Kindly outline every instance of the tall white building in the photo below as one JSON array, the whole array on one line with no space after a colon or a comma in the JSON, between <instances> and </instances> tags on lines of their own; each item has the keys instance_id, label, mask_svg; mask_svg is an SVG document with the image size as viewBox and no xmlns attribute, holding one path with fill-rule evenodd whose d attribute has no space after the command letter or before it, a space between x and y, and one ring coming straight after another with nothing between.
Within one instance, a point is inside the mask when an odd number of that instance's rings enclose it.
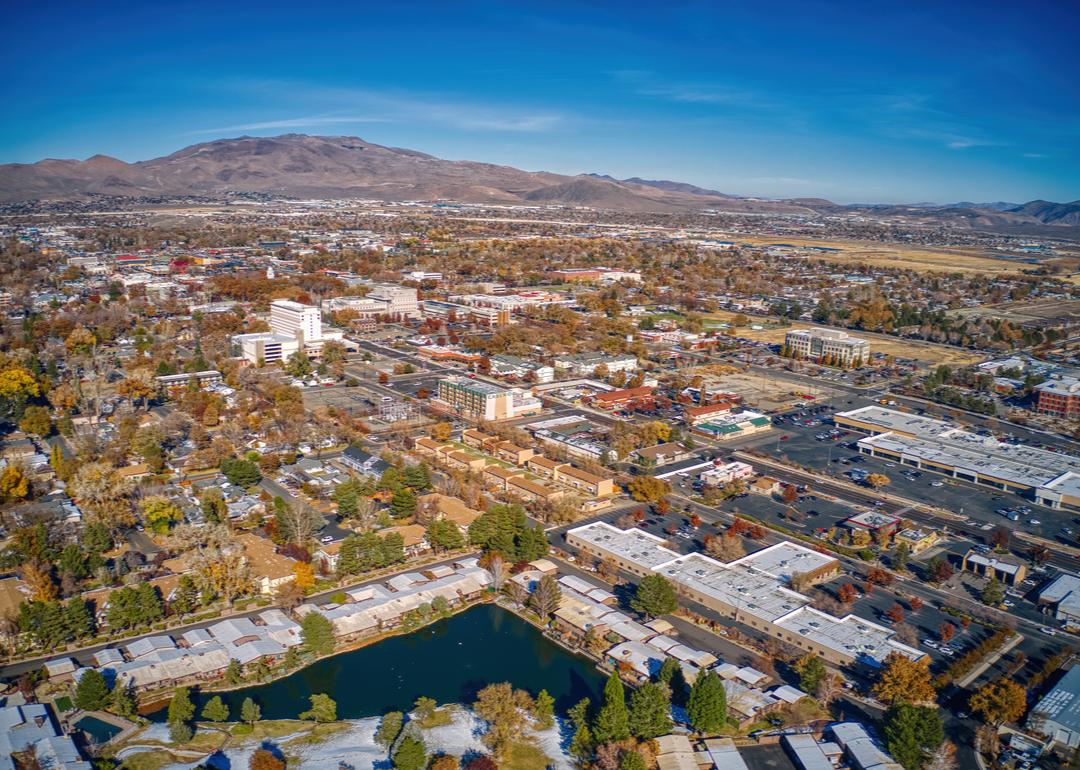
<instances>
[{"instance_id":1,"label":"tall white building","mask_svg":"<svg viewBox=\"0 0 1080 770\"><path fill-rule=\"evenodd\" d=\"M403 318L419 317L418 293L416 288L394 284L375 284L365 297L338 297L326 301L323 306L329 311L349 310L357 312L362 316L399 316Z\"/></svg>"},{"instance_id":2,"label":"tall white building","mask_svg":"<svg viewBox=\"0 0 1080 770\"><path fill-rule=\"evenodd\" d=\"M271 303L270 325L272 333L292 337L298 337L307 342L319 342L322 338L322 327L321 312L318 307L306 305L291 300L277 300Z\"/></svg>"},{"instance_id":3,"label":"tall white building","mask_svg":"<svg viewBox=\"0 0 1080 770\"><path fill-rule=\"evenodd\" d=\"M832 364L840 366L861 366L867 363L870 355L869 344L867 340L850 336L845 331L817 328L788 331L785 337L785 343L789 355L795 358L819 361L827 360Z\"/></svg>"}]
</instances>

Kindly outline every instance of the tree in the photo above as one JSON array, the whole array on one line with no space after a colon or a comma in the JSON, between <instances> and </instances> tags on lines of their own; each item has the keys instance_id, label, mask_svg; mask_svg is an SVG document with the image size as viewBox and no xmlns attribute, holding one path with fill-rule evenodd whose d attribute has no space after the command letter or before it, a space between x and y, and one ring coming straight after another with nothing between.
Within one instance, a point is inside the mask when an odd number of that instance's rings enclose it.
<instances>
[{"instance_id":1,"label":"tree","mask_svg":"<svg viewBox=\"0 0 1080 770\"><path fill-rule=\"evenodd\" d=\"M956 627L951 623L945 620L939 627L939 637L942 642L947 644L955 637Z\"/></svg>"},{"instance_id":2,"label":"tree","mask_svg":"<svg viewBox=\"0 0 1080 770\"><path fill-rule=\"evenodd\" d=\"M393 744L401 730L404 722L404 716L402 712L396 711L392 711L386 713L383 717L377 730L374 737L377 744L387 749Z\"/></svg>"},{"instance_id":3,"label":"tree","mask_svg":"<svg viewBox=\"0 0 1080 770\"><path fill-rule=\"evenodd\" d=\"M629 736L629 716L626 704L625 693L621 679L616 671L609 676L604 689L604 702L597 717L593 731L594 738L599 743L622 740Z\"/></svg>"},{"instance_id":4,"label":"tree","mask_svg":"<svg viewBox=\"0 0 1080 770\"><path fill-rule=\"evenodd\" d=\"M260 747L253 752L249 763L249 770L285 770L286 766L286 762L274 754L271 750Z\"/></svg>"},{"instance_id":5,"label":"tree","mask_svg":"<svg viewBox=\"0 0 1080 770\"><path fill-rule=\"evenodd\" d=\"M238 659L230 658L225 670L224 677L227 684L235 685L243 681L243 669Z\"/></svg>"},{"instance_id":6,"label":"tree","mask_svg":"<svg viewBox=\"0 0 1080 770\"><path fill-rule=\"evenodd\" d=\"M891 705L904 703L911 704L931 702L935 699L936 693L929 670L929 659L925 656L916 662L897 652L891 652L886 658L880 672L878 680L873 689L874 694L881 702Z\"/></svg>"},{"instance_id":7,"label":"tree","mask_svg":"<svg viewBox=\"0 0 1080 770\"><path fill-rule=\"evenodd\" d=\"M537 728L543 730L550 729L554 724L554 700L545 688L538 693L534 703L533 716L537 723Z\"/></svg>"},{"instance_id":8,"label":"tree","mask_svg":"<svg viewBox=\"0 0 1080 770\"><path fill-rule=\"evenodd\" d=\"M185 687L177 687L170 701L167 712L167 721L173 742L184 743L190 740L193 734L190 723L195 714L195 706L190 697L189 689Z\"/></svg>"},{"instance_id":9,"label":"tree","mask_svg":"<svg viewBox=\"0 0 1080 770\"><path fill-rule=\"evenodd\" d=\"M443 519L437 519L430 522L426 530L426 539L433 548L447 551L464 547L465 540L461 530L454 522Z\"/></svg>"},{"instance_id":10,"label":"tree","mask_svg":"<svg viewBox=\"0 0 1080 770\"><path fill-rule=\"evenodd\" d=\"M452 435L453 427L450 422L439 422L430 427L428 436L434 440L444 442L449 441Z\"/></svg>"},{"instance_id":11,"label":"tree","mask_svg":"<svg viewBox=\"0 0 1080 770\"><path fill-rule=\"evenodd\" d=\"M105 708L109 701L110 692L104 676L98 669L89 668L84 670L76 688L75 697L75 705L80 709L86 711L95 711Z\"/></svg>"},{"instance_id":12,"label":"tree","mask_svg":"<svg viewBox=\"0 0 1080 770\"><path fill-rule=\"evenodd\" d=\"M230 710L219 695L215 695L206 703L201 713L202 718L207 721L214 722L225 722L229 720L230 714Z\"/></svg>"},{"instance_id":13,"label":"tree","mask_svg":"<svg viewBox=\"0 0 1080 770\"><path fill-rule=\"evenodd\" d=\"M932 558L927 565L927 571L931 581L938 583L946 582L952 578L954 573L953 567L947 558L939 555Z\"/></svg>"},{"instance_id":14,"label":"tree","mask_svg":"<svg viewBox=\"0 0 1080 770\"><path fill-rule=\"evenodd\" d=\"M0 475L0 496L6 501L19 501L28 498L31 493L31 487L30 480L22 468L14 464L8 464Z\"/></svg>"},{"instance_id":15,"label":"tree","mask_svg":"<svg viewBox=\"0 0 1080 770\"><path fill-rule=\"evenodd\" d=\"M142 515L148 527L157 534L167 534L175 525L183 520L183 513L179 507L168 498L163 496L151 496L144 499L140 505Z\"/></svg>"},{"instance_id":16,"label":"tree","mask_svg":"<svg viewBox=\"0 0 1080 770\"><path fill-rule=\"evenodd\" d=\"M584 698L568 710L567 714L574 726L574 732L569 749L572 756L583 763L592 757L594 742L589 726L590 722L589 714L591 704L589 698Z\"/></svg>"},{"instance_id":17,"label":"tree","mask_svg":"<svg viewBox=\"0 0 1080 770\"><path fill-rule=\"evenodd\" d=\"M490 756L484 755L477 755L471 759L461 770L499 770L497 763Z\"/></svg>"},{"instance_id":18,"label":"tree","mask_svg":"<svg viewBox=\"0 0 1080 770\"><path fill-rule=\"evenodd\" d=\"M713 670L709 670L699 674L691 689L687 705L687 711L691 726L697 733L715 733L727 724L727 712L726 693L719 677Z\"/></svg>"},{"instance_id":19,"label":"tree","mask_svg":"<svg viewBox=\"0 0 1080 770\"><path fill-rule=\"evenodd\" d=\"M242 488L247 489L258 484L262 477L258 465L249 460L236 458L228 458L219 465L221 471L231 483Z\"/></svg>"},{"instance_id":20,"label":"tree","mask_svg":"<svg viewBox=\"0 0 1080 770\"><path fill-rule=\"evenodd\" d=\"M671 486L665 481L650 476L640 475L631 480L627 486L627 490L635 501L655 503L671 492Z\"/></svg>"},{"instance_id":21,"label":"tree","mask_svg":"<svg viewBox=\"0 0 1080 770\"><path fill-rule=\"evenodd\" d=\"M631 694L628 721L629 730L639 740L650 740L669 733L672 727L670 698L664 685L653 682L646 682Z\"/></svg>"},{"instance_id":22,"label":"tree","mask_svg":"<svg viewBox=\"0 0 1080 770\"><path fill-rule=\"evenodd\" d=\"M980 598L983 603L989 606L999 606L1004 599L1004 589L996 577L992 575L982 590Z\"/></svg>"},{"instance_id":23,"label":"tree","mask_svg":"<svg viewBox=\"0 0 1080 770\"><path fill-rule=\"evenodd\" d=\"M1026 709L1026 689L1016 682L1008 679L999 679L981 686L971 697L969 703L971 710L992 726L999 727L1003 724L1018 721L1023 715Z\"/></svg>"},{"instance_id":24,"label":"tree","mask_svg":"<svg viewBox=\"0 0 1080 770\"><path fill-rule=\"evenodd\" d=\"M137 708L135 700L128 686L118 682L110 695L108 710L117 715L130 720L134 721L137 714Z\"/></svg>"},{"instance_id":25,"label":"tree","mask_svg":"<svg viewBox=\"0 0 1080 770\"><path fill-rule=\"evenodd\" d=\"M50 413L48 408L43 406L27 406L23 412L23 416L19 423L20 429L26 433L39 436L44 437L50 434L52 430L52 423Z\"/></svg>"},{"instance_id":26,"label":"tree","mask_svg":"<svg viewBox=\"0 0 1080 770\"><path fill-rule=\"evenodd\" d=\"M819 655L809 654L800 659L794 667L800 678L800 688L804 693L814 694L827 673L824 665Z\"/></svg>"},{"instance_id":27,"label":"tree","mask_svg":"<svg viewBox=\"0 0 1080 770\"><path fill-rule=\"evenodd\" d=\"M394 518L405 518L415 513L417 504L416 496L411 489L403 487L395 492L391 500L390 507Z\"/></svg>"},{"instance_id":28,"label":"tree","mask_svg":"<svg viewBox=\"0 0 1080 770\"><path fill-rule=\"evenodd\" d=\"M300 350L290 355L286 362L285 369L286 373L295 378L301 378L305 377L311 373L312 369L310 360L306 354Z\"/></svg>"},{"instance_id":29,"label":"tree","mask_svg":"<svg viewBox=\"0 0 1080 770\"><path fill-rule=\"evenodd\" d=\"M248 697L241 703L240 717L241 721L253 725L261 719L261 708L252 698Z\"/></svg>"},{"instance_id":30,"label":"tree","mask_svg":"<svg viewBox=\"0 0 1080 770\"><path fill-rule=\"evenodd\" d=\"M529 606L537 613L543 623L547 623L554 612L558 607L561 599L561 589L555 574L549 574L543 576L537 584L528 601Z\"/></svg>"},{"instance_id":31,"label":"tree","mask_svg":"<svg viewBox=\"0 0 1080 770\"><path fill-rule=\"evenodd\" d=\"M885 714L883 731L887 750L906 770L920 770L930 753L937 749L944 739L944 732L938 709L924 706L914 706L904 702L891 707Z\"/></svg>"},{"instance_id":32,"label":"tree","mask_svg":"<svg viewBox=\"0 0 1080 770\"><path fill-rule=\"evenodd\" d=\"M633 598L630 603L634 610L650 618L673 612L678 608L678 601L674 586L667 578L659 574L651 574L642 578L638 584Z\"/></svg>"},{"instance_id":33,"label":"tree","mask_svg":"<svg viewBox=\"0 0 1080 770\"><path fill-rule=\"evenodd\" d=\"M301 620L301 634L304 650L318 656L328 655L333 652L334 646L333 627L330 621L324 616L317 612L310 612Z\"/></svg>"},{"instance_id":34,"label":"tree","mask_svg":"<svg viewBox=\"0 0 1080 770\"><path fill-rule=\"evenodd\" d=\"M674 658L666 657L661 665L656 677L658 682L666 686L671 696L671 700L675 705L684 706L688 695L688 689L681 666Z\"/></svg>"},{"instance_id":35,"label":"tree","mask_svg":"<svg viewBox=\"0 0 1080 770\"><path fill-rule=\"evenodd\" d=\"M855 586L849 583L843 583L838 590L838 597L841 602L846 605L852 604L858 598L858 591Z\"/></svg>"},{"instance_id":36,"label":"tree","mask_svg":"<svg viewBox=\"0 0 1080 770\"><path fill-rule=\"evenodd\" d=\"M294 581L296 586L304 591L308 590L314 587L315 583L315 578L313 569L311 564L307 562L296 562L294 569L295 574Z\"/></svg>"},{"instance_id":37,"label":"tree","mask_svg":"<svg viewBox=\"0 0 1080 770\"><path fill-rule=\"evenodd\" d=\"M958 766L958 761L956 755L956 745L950 741L945 741L930 754L923 770L956 770Z\"/></svg>"},{"instance_id":38,"label":"tree","mask_svg":"<svg viewBox=\"0 0 1080 770\"><path fill-rule=\"evenodd\" d=\"M483 737L484 744L501 764L508 756L513 745L523 737L526 726L525 714L531 711L533 707L532 700L527 693L521 690L514 690L509 683L490 684L479 692L474 707L476 714L488 723L488 731Z\"/></svg>"},{"instance_id":39,"label":"tree","mask_svg":"<svg viewBox=\"0 0 1080 770\"><path fill-rule=\"evenodd\" d=\"M392 758L394 770L424 770L427 764L427 756L425 744L421 738L406 734L401 740Z\"/></svg>"},{"instance_id":40,"label":"tree","mask_svg":"<svg viewBox=\"0 0 1080 770\"><path fill-rule=\"evenodd\" d=\"M455 756L443 754L435 757L429 767L429 770L459 770L459 761Z\"/></svg>"},{"instance_id":41,"label":"tree","mask_svg":"<svg viewBox=\"0 0 1080 770\"><path fill-rule=\"evenodd\" d=\"M824 708L828 709L833 702L838 698L843 691L843 684L844 680L838 675L834 673L826 673L820 680L816 688L812 694Z\"/></svg>"},{"instance_id":42,"label":"tree","mask_svg":"<svg viewBox=\"0 0 1080 770\"><path fill-rule=\"evenodd\" d=\"M336 703L328 694L320 693L310 695L310 709L300 713L299 718L303 720L312 720L319 723L332 722L337 720Z\"/></svg>"},{"instance_id":43,"label":"tree","mask_svg":"<svg viewBox=\"0 0 1080 770\"><path fill-rule=\"evenodd\" d=\"M901 623L904 619L904 611L902 606L898 603L894 602L885 613L887 618L894 623Z\"/></svg>"},{"instance_id":44,"label":"tree","mask_svg":"<svg viewBox=\"0 0 1080 770\"><path fill-rule=\"evenodd\" d=\"M883 488L891 483L891 479L886 475L878 473L871 473L865 478L866 484L876 490Z\"/></svg>"}]
</instances>

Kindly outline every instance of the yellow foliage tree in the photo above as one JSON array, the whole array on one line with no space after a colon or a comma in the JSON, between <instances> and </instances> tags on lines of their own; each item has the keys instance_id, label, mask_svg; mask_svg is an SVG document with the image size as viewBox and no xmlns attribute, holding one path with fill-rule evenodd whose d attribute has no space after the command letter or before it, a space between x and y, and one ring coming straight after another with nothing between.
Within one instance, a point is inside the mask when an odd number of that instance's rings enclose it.
<instances>
[{"instance_id":1,"label":"yellow foliage tree","mask_svg":"<svg viewBox=\"0 0 1080 770\"><path fill-rule=\"evenodd\" d=\"M58 598L58 591L48 567L34 564L27 564L23 570L23 579L30 589L32 600L45 602L52 601Z\"/></svg>"},{"instance_id":2,"label":"yellow foliage tree","mask_svg":"<svg viewBox=\"0 0 1080 770\"><path fill-rule=\"evenodd\" d=\"M315 583L315 578L312 565L306 562L298 562L295 566L295 582L298 587L304 590L308 590L314 587Z\"/></svg>"},{"instance_id":3,"label":"yellow foliage tree","mask_svg":"<svg viewBox=\"0 0 1080 770\"><path fill-rule=\"evenodd\" d=\"M6 500L23 500L29 497L31 488L29 479L21 468L15 465L8 465L0 476L0 497Z\"/></svg>"},{"instance_id":4,"label":"yellow foliage tree","mask_svg":"<svg viewBox=\"0 0 1080 770\"><path fill-rule=\"evenodd\" d=\"M980 715L987 723L996 727L1009 722L1017 722L1023 715L1026 709L1026 689L1014 681L1006 679L999 679L983 686L970 697L969 704L972 711Z\"/></svg>"},{"instance_id":5,"label":"yellow foliage tree","mask_svg":"<svg viewBox=\"0 0 1080 770\"><path fill-rule=\"evenodd\" d=\"M882 702L891 705L899 703L919 704L933 702L936 696L929 668L929 659L926 655L916 662L898 652L892 652L886 657L877 682L873 688L874 695Z\"/></svg>"}]
</instances>

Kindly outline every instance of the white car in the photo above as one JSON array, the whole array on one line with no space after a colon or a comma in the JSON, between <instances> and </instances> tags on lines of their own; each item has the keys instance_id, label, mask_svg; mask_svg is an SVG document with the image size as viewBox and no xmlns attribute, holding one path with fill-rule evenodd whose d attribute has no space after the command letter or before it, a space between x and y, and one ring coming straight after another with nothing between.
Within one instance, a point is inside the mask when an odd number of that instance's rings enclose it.
<instances>
[{"instance_id":1,"label":"white car","mask_svg":"<svg viewBox=\"0 0 1080 770\"><path fill-rule=\"evenodd\" d=\"M1056 631L1051 628L1046 626L1042 626L1039 630L1043 633L1049 636L1056 636Z\"/></svg>"},{"instance_id":2,"label":"white car","mask_svg":"<svg viewBox=\"0 0 1080 770\"><path fill-rule=\"evenodd\" d=\"M937 642L932 640L928 639L923 641L923 645L928 648L933 649L938 649L939 646Z\"/></svg>"},{"instance_id":3,"label":"white car","mask_svg":"<svg viewBox=\"0 0 1080 770\"><path fill-rule=\"evenodd\" d=\"M940 481L934 481L929 485L936 488L937 487L941 487L945 484L944 483Z\"/></svg>"},{"instance_id":4,"label":"white car","mask_svg":"<svg viewBox=\"0 0 1080 770\"><path fill-rule=\"evenodd\" d=\"M1038 526L1041 524L1041 521L1037 519L1033 518L1028 520L1029 525Z\"/></svg>"}]
</instances>

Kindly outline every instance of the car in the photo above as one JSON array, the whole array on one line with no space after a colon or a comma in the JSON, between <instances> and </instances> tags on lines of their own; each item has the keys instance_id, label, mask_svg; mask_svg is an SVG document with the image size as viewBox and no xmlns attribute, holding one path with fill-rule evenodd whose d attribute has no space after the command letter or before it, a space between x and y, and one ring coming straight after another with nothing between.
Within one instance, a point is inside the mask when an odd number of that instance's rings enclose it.
<instances>
[{"instance_id":1,"label":"car","mask_svg":"<svg viewBox=\"0 0 1080 770\"><path fill-rule=\"evenodd\" d=\"M939 647L938 643L933 640L928 639L923 641L923 645L928 648L933 649L938 649Z\"/></svg>"},{"instance_id":2,"label":"car","mask_svg":"<svg viewBox=\"0 0 1080 770\"><path fill-rule=\"evenodd\" d=\"M782 435L780 438L781 441L786 441L790 439L790 436L788 435Z\"/></svg>"},{"instance_id":3,"label":"car","mask_svg":"<svg viewBox=\"0 0 1080 770\"><path fill-rule=\"evenodd\" d=\"M930 486L937 488L937 487L941 487L944 485L943 482L934 480L936 481L931 482Z\"/></svg>"},{"instance_id":4,"label":"car","mask_svg":"<svg viewBox=\"0 0 1080 770\"><path fill-rule=\"evenodd\" d=\"M1041 521L1038 519L1033 518L1028 520L1028 523L1033 526L1037 526L1041 525Z\"/></svg>"},{"instance_id":5,"label":"car","mask_svg":"<svg viewBox=\"0 0 1080 770\"><path fill-rule=\"evenodd\" d=\"M1043 626L1038 629L1044 634L1050 636L1056 636L1056 631L1048 626Z\"/></svg>"},{"instance_id":6,"label":"car","mask_svg":"<svg viewBox=\"0 0 1080 770\"><path fill-rule=\"evenodd\" d=\"M1015 602L1012 601L1007 599L1008 600L1003 601L1003 606L1006 608L1010 608L1015 607Z\"/></svg>"},{"instance_id":7,"label":"car","mask_svg":"<svg viewBox=\"0 0 1080 770\"><path fill-rule=\"evenodd\" d=\"M952 657L956 652L950 647L943 645L939 647L939 652L947 657Z\"/></svg>"},{"instance_id":8,"label":"car","mask_svg":"<svg viewBox=\"0 0 1080 770\"><path fill-rule=\"evenodd\" d=\"M333 537L329 535L324 536L320 538L320 543L327 544L333 542Z\"/></svg>"}]
</instances>

